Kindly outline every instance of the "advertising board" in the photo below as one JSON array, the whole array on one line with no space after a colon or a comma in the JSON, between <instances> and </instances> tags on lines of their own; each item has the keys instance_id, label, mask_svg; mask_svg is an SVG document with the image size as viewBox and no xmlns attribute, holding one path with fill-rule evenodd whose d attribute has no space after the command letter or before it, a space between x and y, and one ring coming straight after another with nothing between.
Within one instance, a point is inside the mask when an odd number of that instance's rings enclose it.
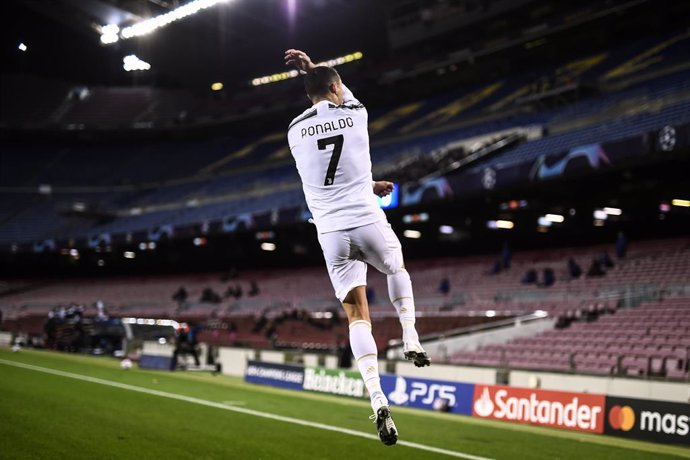
<instances>
[{"instance_id":1,"label":"advertising board","mask_svg":"<svg viewBox=\"0 0 690 460\"><path fill-rule=\"evenodd\" d=\"M245 381L256 384L269 385L278 387L298 390L302 390L304 378L304 368L301 366L294 366L249 360L245 372Z\"/></svg>"},{"instance_id":2,"label":"advertising board","mask_svg":"<svg viewBox=\"0 0 690 460\"><path fill-rule=\"evenodd\" d=\"M596 433L604 433L604 424L605 395L587 394L487 385L476 385L474 390L473 415L478 417L566 429Z\"/></svg>"},{"instance_id":3,"label":"advertising board","mask_svg":"<svg viewBox=\"0 0 690 460\"><path fill-rule=\"evenodd\" d=\"M690 404L614 397L607 397L605 434L629 438L667 443L683 444L690 445Z\"/></svg>"}]
</instances>

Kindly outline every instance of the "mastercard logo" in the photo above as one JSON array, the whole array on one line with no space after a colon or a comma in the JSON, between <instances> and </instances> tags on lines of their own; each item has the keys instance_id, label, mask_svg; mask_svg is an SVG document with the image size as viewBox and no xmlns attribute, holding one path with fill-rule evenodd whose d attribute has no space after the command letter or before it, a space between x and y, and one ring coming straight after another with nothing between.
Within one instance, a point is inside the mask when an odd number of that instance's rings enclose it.
<instances>
[{"instance_id":1,"label":"mastercard logo","mask_svg":"<svg viewBox=\"0 0 690 460\"><path fill-rule=\"evenodd\" d=\"M635 423L635 413L630 406L622 406L615 405L610 410L608 416L609 425L615 429L625 431L630 431L633 427Z\"/></svg>"}]
</instances>

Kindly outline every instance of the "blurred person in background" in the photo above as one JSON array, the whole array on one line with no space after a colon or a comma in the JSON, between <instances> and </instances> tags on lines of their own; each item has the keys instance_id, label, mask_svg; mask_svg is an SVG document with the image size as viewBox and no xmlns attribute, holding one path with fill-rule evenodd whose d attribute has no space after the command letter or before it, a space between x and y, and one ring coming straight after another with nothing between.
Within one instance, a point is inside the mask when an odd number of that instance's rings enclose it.
<instances>
[{"instance_id":1,"label":"blurred person in background","mask_svg":"<svg viewBox=\"0 0 690 460\"><path fill-rule=\"evenodd\" d=\"M571 278L579 278L582 274L582 270L573 257L572 256L568 258L567 264L568 272Z\"/></svg>"},{"instance_id":2,"label":"blurred person in background","mask_svg":"<svg viewBox=\"0 0 690 460\"><path fill-rule=\"evenodd\" d=\"M622 259L626 257L627 251L628 242L626 237L623 232L619 232L617 238L615 246L616 248L616 254L619 259Z\"/></svg>"},{"instance_id":3,"label":"blurred person in background","mask_svg":"<svg viewBox=\"0 0 690 460\"><path fill-rule=\"evenodd\" d=\"M449 276L444 276L441 280L439 286L439 292L444 296L449 294L450 290L450 281L448 277Z\"/></svg>"},{"instance_id":4,"label":"blurred person in background","mask_svg":"<svg viewBox=\"0 0 690 460\"><path fill-rule=\"evenodd\" d=\"M590 266L587 272L586 276L589 277L600 277L605 275L606 273L602 267L600 260L596 258L593 258Z\"/></svg>"},{"instance_id":5,"label":"blurred person in background","mask_svg":"<svg viewBox=\"0 0 690 460\"><path fill-rule=\"evenodd\" d=\"M613 268L615 265L613 261L608 253L608 251L604 251L600 256L599 260L601 265L605 268Z\"/></svg>"},{"instance_id":6,"label":"blurred person in background","mask_svg":"<svg viewBox=\"0 0 690 460\"><path fill-rule=\"evenodd\" d=\"M501 261L503 270L507 270L510 268L512 256L512 252L508 243L506 242L503 246L501 254Z\"/></svg>"},{"instance_id":7,"label":"blurred person in background","mask_svg":"<svg viewBox=\"0 0 690 460\"><path fill-rule=\"evenodd\" d=\"M184 355L191 354L197 367L199 367L200 363L196 347L196 337L193 333L189 325L184 323L177 329L175 340L175 348L171 362L171 366L170 370L173 371L177 368L178 360L178 355Z\"/></svg>"},{"instance_id":8,"label":"blurred person in background","mask_svg":"<svg viewBox=\"0 0 690 460\"><path fill-rule=\"evenodd\" d=\"M178 303L178 308L181 310L185 308L186 308L186 302L188 297L188 293L185 287L184 286L180 286L177 291L173 294L172 299Z\"/></svg>"}]
</instances>

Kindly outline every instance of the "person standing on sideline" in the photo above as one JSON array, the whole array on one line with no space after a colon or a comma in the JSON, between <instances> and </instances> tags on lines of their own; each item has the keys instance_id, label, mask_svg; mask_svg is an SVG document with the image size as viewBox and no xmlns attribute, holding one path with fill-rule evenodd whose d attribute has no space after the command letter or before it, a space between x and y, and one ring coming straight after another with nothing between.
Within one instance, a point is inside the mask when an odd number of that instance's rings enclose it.
<instances>
[{"instance_id":1,"label":"person standing on sideline","mask_svg":"<svg viewBox=\"0 0 690 460\"><path fill-rule=\"evenodd\" d=\"M377 203L376 196L384 197L393 191L393 182L373 180L367 125L369 117L364 106L342 82L336 70L326 66L316 66L303 51L290 49L285 52L285 61L303 73L305 90L313 105L293 120L288 129L288 143L302 182L305 198L312 215L335 294L342 304L349 321L349 338L353 354L369 394L379 437L385 445L397 443L398 431L392 419L388 402L380 384L377 347L372 334L369 307L366 297L366 274L368 263L387 276L389 297L398 314L402 329L404 357L419 367L430 365L430 360L421 345L415 326L415 307L410 277L404 266L401 244Z\"/></svg>"}]
</instances>

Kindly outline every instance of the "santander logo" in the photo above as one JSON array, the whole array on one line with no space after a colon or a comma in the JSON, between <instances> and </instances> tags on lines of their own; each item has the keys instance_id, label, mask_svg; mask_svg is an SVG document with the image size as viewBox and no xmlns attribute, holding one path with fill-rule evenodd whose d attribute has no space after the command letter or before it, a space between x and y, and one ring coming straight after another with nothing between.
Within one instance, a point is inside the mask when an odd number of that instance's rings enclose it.
<instances>
[{"instance_id":1,"label":"santander logo","mask_svg":"<svg viewBox=\"0 0 690 460\"><path fill-rule=\"evenodd\" d=\"M570 393L555 391L535 390L498 386L483 386L477 385L475 389L473 409L476 416L516 422L549 426L580 431L586 431L599 433L603 432L604 411L605 397L600 395Z\"/></svg>"},{"instance_id":2,"label":"santander logo","mask_svg":"<svg viewBox=\"0 0 690 460\"><path fill-rule=\"evenodd\" d=\"M475 413L481 417L489 417L493 413L494 409L494 404L490 395L489 388L485 386L481 396L481 397L474 401L474 409Z\"/></svg>"}]
</instances>

